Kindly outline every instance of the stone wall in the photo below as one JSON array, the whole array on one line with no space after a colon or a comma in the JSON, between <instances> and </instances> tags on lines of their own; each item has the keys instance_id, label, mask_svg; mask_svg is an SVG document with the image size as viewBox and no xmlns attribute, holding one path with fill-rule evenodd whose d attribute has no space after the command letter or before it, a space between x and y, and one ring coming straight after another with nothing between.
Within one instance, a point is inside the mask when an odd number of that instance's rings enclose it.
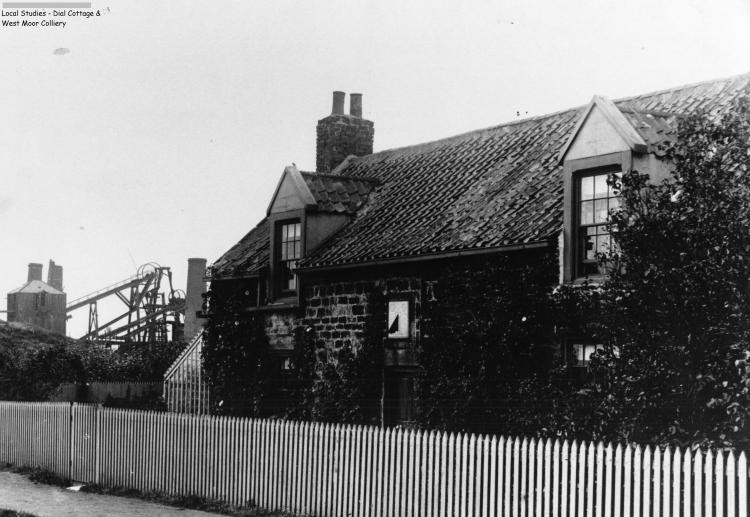
<instances>
[{"instance_id":1,"label":"stone wall","mask_svg":"<svg viewBox=\"0 0 750 517\"><path fill-rule=\"evenodd\" d=\"M345 346L352 346L356 351L361 345L365 324L369 314L368 296L374 286L373 282L339 282L335 283L313 285L305 292L305 313L304 324L311 328L311 335L314 340L318 361L335 360L336 352Z\"/></svg>"},{"instance_id":2,"label":"stone wall","mask_svg":"<svg viewBox=\"0 0 750 517\"><path fill-rule=\"evenodd\" d=\"M406 351L396 353L404 359L406 355L411 356L415 345L419 342L421 311L421 279L414 277L409 278L391 278L363 281L319 283L308 288L305 293L305 306L304 325L311 329L311 336L314 341L318 362L335 362L338 351L343 347L351 347L356 351L362 345L367 322L373 312L370 303L371 294L376 290L384 296L380 298L385 305L391 296L408 296L412 302L413 314L412 318L411 339L409 343L400 343L396 348ZM388 308L382 307L379 313L386 314ZM387 322L372 322L384 326L384 333ZM386 343L386 348L395 348Z\"/></svg>"}]
</instances>

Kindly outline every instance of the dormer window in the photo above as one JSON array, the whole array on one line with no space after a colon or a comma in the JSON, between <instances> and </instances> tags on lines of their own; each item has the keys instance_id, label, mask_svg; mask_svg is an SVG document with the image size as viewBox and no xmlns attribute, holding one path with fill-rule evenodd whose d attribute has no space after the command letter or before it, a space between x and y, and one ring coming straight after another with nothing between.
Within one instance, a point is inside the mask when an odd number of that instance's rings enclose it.
<instances>
[{"instance_id":1,"label":"dormer window","mask_svg":"<svg viewBox=\"0 0 750 517\"><path fill-rule=\"evenodd\" d=\"M297 274L293 271L296 269L298 261L302 257L301 234L301 224L299 220L281 222L278 226L279 235L277 240L278 244L277 256L278 258L278 273L279 291L281 295L292 295L296 293L298 285L298 281Z\"/></svg>"},{"instance_id":2,"label":"dormer window","mask_svg":"<svg viewBox=\"0 0 750 517\"><path fill-rule=\"evenodd\" d=\"M621 175L619 171L610 171L606 172L585 173L578 176L577 236L578 252L577 277L600 274L597 254L610 252L613 242L608 226L610 211L620 207L620 199L608 183L608 178L613 174Z\"/></svg>"}]
</instances>

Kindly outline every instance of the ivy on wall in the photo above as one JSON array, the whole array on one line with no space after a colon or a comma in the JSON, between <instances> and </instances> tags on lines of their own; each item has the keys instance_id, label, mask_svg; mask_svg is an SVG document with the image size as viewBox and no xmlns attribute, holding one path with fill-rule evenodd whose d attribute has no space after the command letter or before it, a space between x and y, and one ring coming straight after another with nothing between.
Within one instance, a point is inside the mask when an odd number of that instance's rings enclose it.
<instances>
[{"instance_id":1,"label":"ivy on wall","mask_svg":"<svg viewBox=\"0 0 750 517\"><path fill-rule=\"evenodd\" d=\"M297 389L294 397L295 403L290 415L297 418L305 418L317 421L368 424L380 423L381 412L383 361L383 343L385 319L385 299L379 286L373 285L367 294L367 306L370 314L364 327L360 344L345 344L336 350L327 350L322 341L317 341L313 331L305 326L299 333L295 370L297 374Z\"/></svg>"},{"instance_id":2,"label":"ivy on wall","mask_svg":"<svg viewBox=\"0 0 750 517\"><path fill-rule=\"evenodd\" d=\"M549 401L532 396L542 386L553 359L554 332L558 317L550 294L557 280L558 270L554 252L506 254L470 263L454 263L442 270L432 286L431 296L423 299L422 345L418 353L422 372L417 379L417 421L422 426L451 430L469 430L477 432L536 433Z\"/></svg>"},{"instance_id":3,"label":"ivy on wall","mask_svg":"<svg viewBox=\"0 0 750 517\"><path fill-rule=\"evenodd\" d=\"M227 414L237 416L258 416L267 414L274 397L270 377L272 372L269 351L269 345L265 330L265 318L261 312L248 313L244 310L247 304L243 297L244 293L242 289L221 291L213 290L208 292L208 305L212 313L205 326L207 339L203 347L202 361L212 389L213 411L218 414Z\"/></svg>"}]
</instances>

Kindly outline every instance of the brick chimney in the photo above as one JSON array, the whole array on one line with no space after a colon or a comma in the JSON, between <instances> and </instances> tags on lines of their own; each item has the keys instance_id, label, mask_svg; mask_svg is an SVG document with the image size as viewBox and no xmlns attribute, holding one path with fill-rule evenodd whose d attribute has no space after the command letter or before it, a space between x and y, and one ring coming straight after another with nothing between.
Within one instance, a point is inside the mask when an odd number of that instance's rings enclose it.
<instances>
[{"instance_id":1,"label":"brick chimney","mask_svg":"<svg viewBox=\"0 0 750 517\"><path fill-rule=\"evenodd\" d=\"M203 328L203 322L198 318L197 313L202 310L203 300L203 295L206 291L206 283L204 279L207 262L206 258L188 258L188 266L185 311L184 334L185 339L188 343Z\"/></svg>"},{"instance_id":2,"label":"brick chimney","mask_svg":"<svg viewBox=\"0 0 750 517\"><path fill-rule=\"evenodd\" d=\"M336 90L333 94L333 105L331 114L325 118L318 121L317 128L317 139L316 170L320 173L329 173L339 165L349 155L363 156L372 153L373 149L374 126L373 122L362 118L362 94L356 93L350 94L350 113L344 115L345 93Z\"/></svg>"},{"instance_id":3,"label":"brick chimney","mask_svg":"<svg viewBox=\"0 0 750 517\"><path fill-rule=\"evenodd\" d=\"M42 279L43 265L39 263L28 263L28 273L27 282L30 282L34 280L38 280L41 281Z\"/></svg>"},{"instance_id":4,"label":"brick chimney","mask_svg":"<svg viewBox=\"0 0 750 517\"><path fill-rule=\"evenodd\" d=\"M50 259L48 269L48 275L47 284L56 289L62 292L63 290L63 270L62 266L56 265L54 261Z\"/></svg>"}]
</instances>

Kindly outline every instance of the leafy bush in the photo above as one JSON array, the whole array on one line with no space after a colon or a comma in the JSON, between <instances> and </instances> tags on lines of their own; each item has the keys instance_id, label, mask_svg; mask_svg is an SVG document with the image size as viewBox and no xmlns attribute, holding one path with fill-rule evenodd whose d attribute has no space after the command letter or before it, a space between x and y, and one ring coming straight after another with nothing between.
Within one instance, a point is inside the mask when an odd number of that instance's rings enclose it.
<instances>
[{"instance_id":1,"label":"leafy bush","mask_svg":"<svg viewBox=\"0 0 750 517\"><path fill-rule=\"evenodd\" d=\"M97 381L138 381L161 380L165 371L185 346L181 343L169 343L162 345L130 344L115 352L45 331L12 324L1 324L0 329L0 400L46 400L61 383L83 383Z\"/></svg>"},{"instance_id":2,"label":"leafy bush","mask_svg":"<svg viewBox=\"0 0 750 517\"><path fill-rule=\"evenodd\" d=\"M747 96L718 122L702 115L681 120L678 141L666 151L675 166L670 179L659 184L650 183L647 175L635 172L624 177L619 185L624 201L624 209L611 218L620 251L600 258L613 264L609 279L603 286L601 300L602 323L597 336L616 347L600 354L591 364L592 378L585 393L573 396L566 401L574 407L585 402L595 410L588 415L595 425L586 420L569 422L568 428L577 433L593 429L597 437L676 444L701 442L712 445L750 447L750 369L747 361L750 356L750 110Z\"/></svg>"}]
</instances>

